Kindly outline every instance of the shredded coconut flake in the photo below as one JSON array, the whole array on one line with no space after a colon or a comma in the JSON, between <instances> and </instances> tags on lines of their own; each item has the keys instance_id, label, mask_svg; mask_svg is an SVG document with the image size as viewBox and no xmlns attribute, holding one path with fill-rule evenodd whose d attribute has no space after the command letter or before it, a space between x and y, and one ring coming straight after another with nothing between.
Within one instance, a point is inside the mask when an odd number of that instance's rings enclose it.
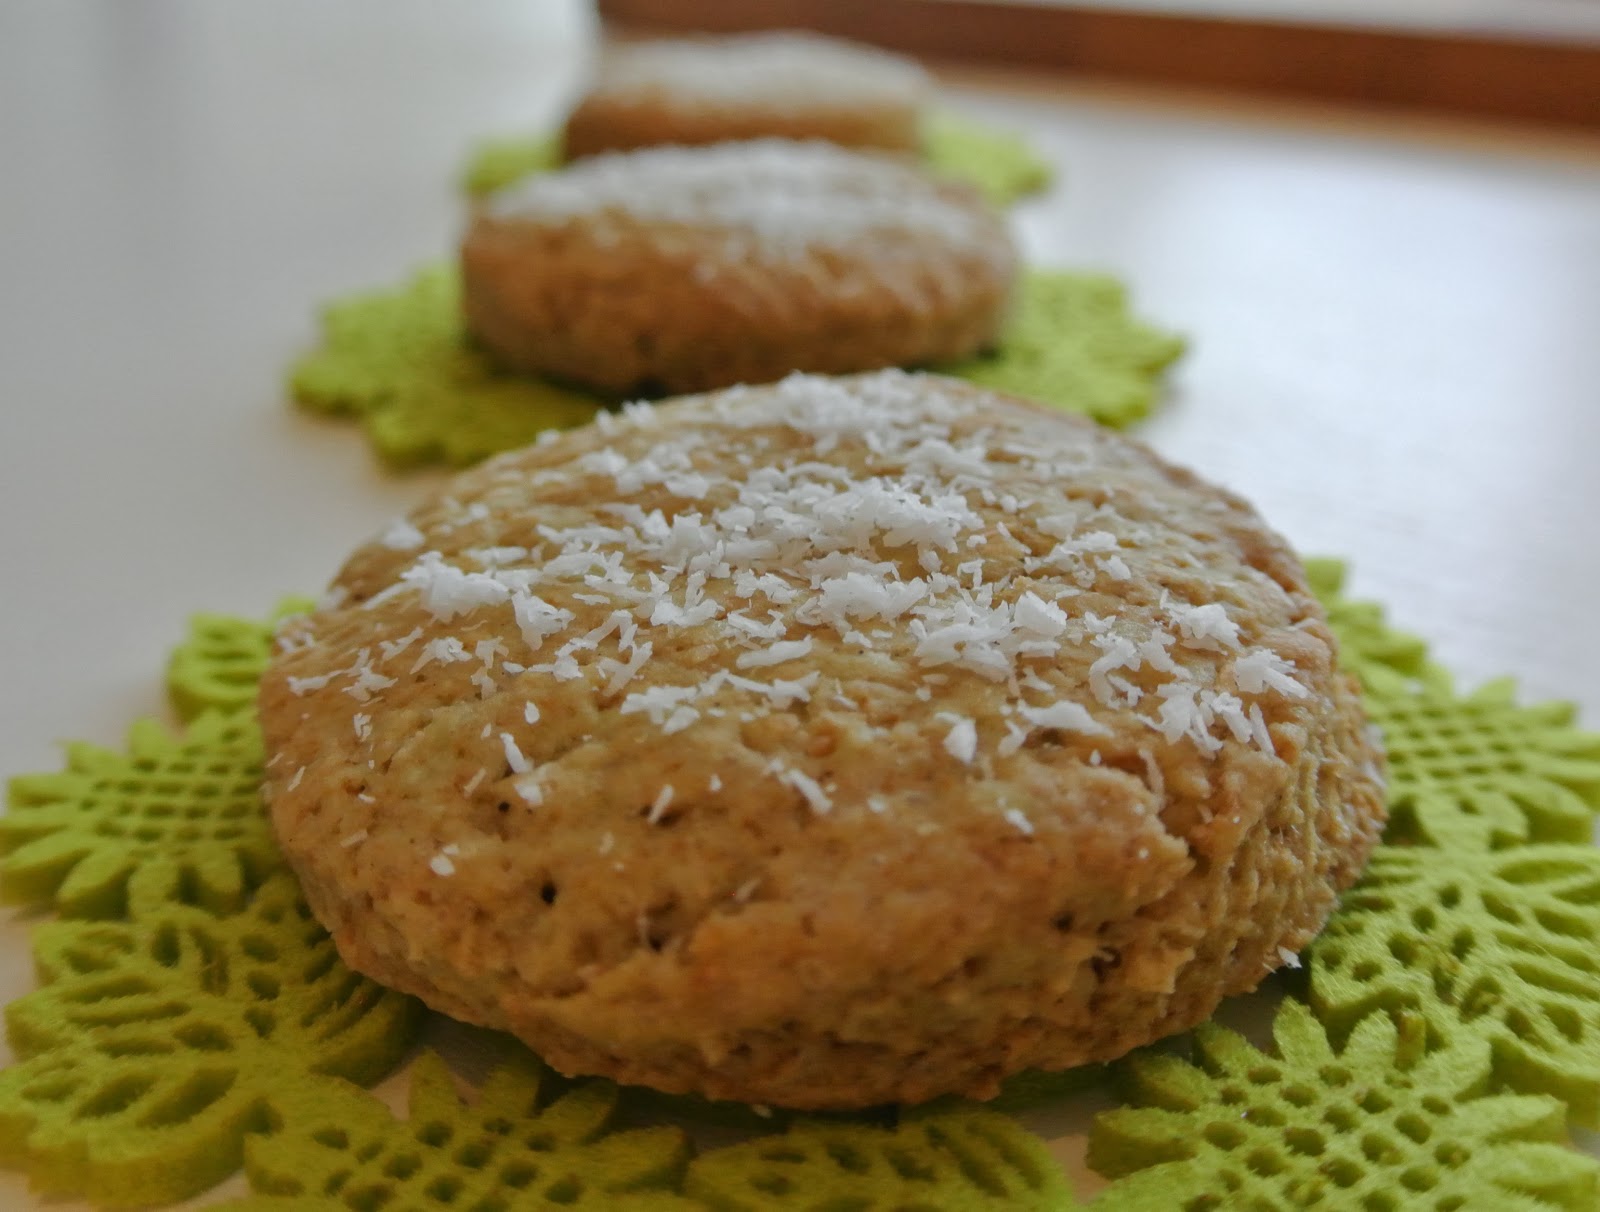
<instances>
[{"instance_id":1,"label":"shredded coconut flake","mask_svg":"<svg viewBox=\"0 0 1600 1212\"><path fill-rule=\"evenodd\" d=\"M500 737L506 761L513 774L526 774L532 771L533 765L522 753L511 733L501 732Z\"/></svg>"},{"instance_id":2,"label":"shredded coconut flake","mask_svg":"<svg viewBox=\"0 0 1600 1212\"><path fill-rule=\"evenodd\" d=\"M423 533L406 518L397 518L384 532L380 540L382 545L393 550L412 550L421 547L425 540Z\"/></svg>"},{"instance_id":3,"label":"shredded coconut flake","mask_svg":"<svg viewBox=\"0 0 1600 1212\"><path fill-rule=\"evenodd\" d=\"M948 754L965 764L969 764L975 759L977 748L977 736L974 721L969 718L957 717L943 741L943 747Z\"/></svg>"},{"instance_id":4,"label":"shredded coconut flake","mask_svg":"<svg viewBox=\"0 0 1600 1212\"><path fill-rule=\"evenodd\" d=\"M736 658L736 666L743 669L778 665L802 658L812 651L813 643L811 636L795 641L783 641L772 644L767 648L743 652Z\"/></svg>"},{"instance_id":5,"label":"shredded coconut flake","mask_svg":"<svg viewBox=\"0 0 1600 1212\"><path fill-rule=\"evenodd\" d=\"M1017 808L1008 808L1003 813L1004 819L1020 833L1026 836L1033 836L1035 832L1035 827L1029 818Z\"/></svg>"},{"instance_id":6,"label":"shredded coconut flake","mask_svg":"<svg viewBox=\"0 0 1600 1212\"><path fill-rule=\"evenodd\" d=\"M302 677L289 676L286 680L290 692L297 697L324 687L336 677L337 673Z\"/></svg>"},{"instance_id":7,"label":"shredded coconut flake","mask_svg":"<svg viewBox=\"0 0 1600 1212\"><path fill-rule=\"evenodd\" d=\"M663 785L652 804L646 822L651 825L659 824L673 801L675 793L673 785Z\"/></svg>"},{"instance_id":8,"label":"shredded coconut flake","mask_svg":"<svg viewBox=\"0 0 1600 1212\"><path fill-rule=\"evenodd\" d=\"M1063 700L1044 707L1019 706L1018 713L1035 728L1054 729L1090 735L1109 735L1111 730L1106 726L1095 720L1087 709L1079 703Z\"/></svg>"},{"instance_id":9,"label":"shredded coconut flake","mask_svg":"<svg viewBox=\"0 0 1600 1212\"><path fill-rule=\"evenodd\" d=\"M1208 603L1197 606L1168 605L1168 612L1187 646L1208 650L1237 649L1239 645L1238 626L1228 615L1224 606L1219 603Z\"/></svg>"},{"instance_id":10,"label":"shredded coconut flake","mask_svg":"<svg viewBox=\"0 0 1600 1212\"><path fill-rule=\"evenodd\" d=\"M1309 697L1310 691L1288 674L1295 668L1291 663L1269 649L1256 648L1233 662L1233 675L1238 688L1245 693L1256 694L1272 691L1294 698Z\"/></svg>"},{"instance_id":11,"label":"shredded coconut flake","mask_svg":"<svg viewBox=\"0 0 1600 1212\"><path fill-rule=\"evenodd\" d=\"M819 783L803 771L785 767L775 763L773 767L769 767L779 780L795 789L806 801L816 815L825 815L832 810L833 802Z\"/></svg>"}]
</instances>

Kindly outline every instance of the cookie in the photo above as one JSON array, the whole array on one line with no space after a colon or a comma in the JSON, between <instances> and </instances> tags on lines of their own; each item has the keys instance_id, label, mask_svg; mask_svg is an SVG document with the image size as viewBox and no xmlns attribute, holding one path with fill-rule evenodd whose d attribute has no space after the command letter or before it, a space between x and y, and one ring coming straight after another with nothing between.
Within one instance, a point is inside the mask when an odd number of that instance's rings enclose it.
<instances>
[{"instance_id":1,"label":"cookie","mask_svg":"<svg viewBox=\"0 0 1600 1212\"><path fill-rule=\"evenodd\" d=\"M261 691L271 820L310 902L350 966L465 1021L513 1032L559 1069L714 1097L818 1109L991 1093L1009 1073L1102 1061L1207 1019L1224 996L1250 990L1314 938L1375 844L1384 815L1381 758L1298 560L1247 504L1094 424L949 379L886 372L839 380L808 376L627 410L473 469L351 557L319 610L284 625Z\"/></svg>"},{"instance_id":2,"label":"cookie","mask_svg":"<svg viewBox=\"0 0 1600 1212\"><path fill-rule=\"evenodd\" d=\"M911 153L920 149L920 117L933 88L929 75L911 60L836 39L797 33L764 33L711 40L654 42L618 49L604 61L586 94L570 114L563 129L563 152L569 158L656 145L698 145L759 138L819 139L849 147Z\"/></svg>"},{"instance_id":3,"label":"cookie","mask_svg":"<svg viewBox=\"0 0 1600 1212\"><path fill-rule=\"evenodd\" d=\"M506 367L619 393L643 390L689 391L774 380L793 370L838 373L955 360L992 345L1002 323L1018 262L1005 222L966 186L934 180L906 165L816 142L755 141L702 148L664 148L594 157L560 172L539 176L491 198L473 220L462 247L464 311L469 331L487 352Z\"/></svg>"}]
</instances>

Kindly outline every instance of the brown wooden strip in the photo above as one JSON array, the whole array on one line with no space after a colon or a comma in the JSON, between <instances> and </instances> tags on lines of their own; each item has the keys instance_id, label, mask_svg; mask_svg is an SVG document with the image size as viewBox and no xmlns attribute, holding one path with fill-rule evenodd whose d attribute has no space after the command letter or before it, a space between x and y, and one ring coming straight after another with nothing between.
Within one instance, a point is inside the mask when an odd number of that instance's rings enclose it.
<instances>
[{"instance_id":1,"label":"brown wooden strip","mask_svg":"<svg viewBox=\"0 0 1600 1212\"><path fill-rule=\"evenodd\" d=\"M1454 111L1600 128L1600 44L1541 39L1511 34L1467 35L1435 30L1354 28L1333 25L1199 17L990 0L597 0L601 14L609 20L673 31L729 32L765 28L809 28L922 56L1083 71L1151 81Z\"/></svg>"}]
</instances>

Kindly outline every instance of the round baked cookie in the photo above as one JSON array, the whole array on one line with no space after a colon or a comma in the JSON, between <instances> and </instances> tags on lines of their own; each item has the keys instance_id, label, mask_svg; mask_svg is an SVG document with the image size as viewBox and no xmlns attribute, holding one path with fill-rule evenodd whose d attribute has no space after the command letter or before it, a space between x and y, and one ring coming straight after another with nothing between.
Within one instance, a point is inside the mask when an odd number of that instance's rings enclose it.
<instances>
[{"instance_id":1,"label":"round baked cookie","mask_svg":"<svg viewBox=\"0 0 1600 1212\"><path fill-rule=\"evenodd\" d=\"M684 391L774 380L793 370L839 373L960 358L994 342L1016 271L1016 254L1004 221L966 186L939 182L896 162L822 144L771 140L703 148L665 148L597 157L492 198L471 225L462 248L466 324L484 349L510 367L620 393L644 389Z\"/></svg>"},{"instance_id":2,"label":"round baked cookie","mask_svg":"<svg viewBox=\"0 0 1600 1212\"><path fill-rule=\"evenodd\" d=\"M603 152L666 144L697 145L765 137L820 139L850 147L914 153L920 146L919 120L932 90L931 78L912 60L841 40L799 33L761 33L702 40L655 42L620 48L603 61L586 95L569 115L563 131L563 154L572 159Z\"/></svg>"},{"instance_id":3,"label":"round baked cookie","mask_svg":"<svg viewBox=\"0 0 1600 1212\"><path fill-rule=\"evenodd\" d=\"M318 610L284 624L261 696L272 823L313 909L353 968L463 1020L513 1032L559 1069L715 1097L816 1109L992 1093L1009 1073L1105 1060L1206 1019L1224 996L1250 990L1312 940L1374 846L1384 815L1381 757L1299 562L1247 504L1094 424L947 379L888 372L839 380L807 376L628 410L480 466L353 555Z\"/></svg>"}]
</instances>

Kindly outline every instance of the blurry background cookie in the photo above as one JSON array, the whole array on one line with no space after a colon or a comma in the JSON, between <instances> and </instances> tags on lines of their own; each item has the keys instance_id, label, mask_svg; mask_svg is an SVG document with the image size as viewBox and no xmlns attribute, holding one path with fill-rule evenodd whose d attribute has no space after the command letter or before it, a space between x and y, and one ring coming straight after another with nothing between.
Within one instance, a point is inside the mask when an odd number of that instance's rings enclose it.
<instances>
[{"instance_id":1,"label":"blurry background cookie","mask_svg":"<svg viewBox=\"0 0 1600 1212\"><path fill-rule=\"evenodd\" d=\"M699 148L659 148L592 158L491 197L476 215L463 246L464 311L470 333L502 365L618 393L637 390L685 391L774 380L793 370L839 373L958 360L990 345L1000 332L1018 263L1005 221L965 186L933 179L900 162L822 144L764 140Z\"/></svg>"},{"instance_id":2,"label":"blurry background cookie","mask_svg":"<svg viewBox=\"0 0 1600 1212\"><path fill-rule=\"evenodd\" d=\"M1223 996L1251 989L1310 942L1367 859L1384 818L1379 754L1300 563L1248 505L1102 427L951 380L886 372L842 380L807 376L629 411L483 464L352 556L322 609L291 624L261 685L269 805L277 833L313 908L352 967L463 1019L515 1032L559 1069L761 1103L828 1108L993 1093L1007 1073L1103 1060L1207 1019Z\"/></svg>"},{"instance_id":3,"label":"blurry background cookie","mask_svg":"<svg viewBox=\"0 0 1600 1212\"><path fill-rule=\"evenodd\" d=\"M564 129L564 153L570 160L601 152L664 144L694 145L767 137L826 140L843 146L910 152L919 150L919 121L933 87L927 73L910 60L843 41L812 35L788 33L747 35L711 40L653 43L619 49L603 63L587 94L570 114Z\"/></svg>"}]
</instances>

